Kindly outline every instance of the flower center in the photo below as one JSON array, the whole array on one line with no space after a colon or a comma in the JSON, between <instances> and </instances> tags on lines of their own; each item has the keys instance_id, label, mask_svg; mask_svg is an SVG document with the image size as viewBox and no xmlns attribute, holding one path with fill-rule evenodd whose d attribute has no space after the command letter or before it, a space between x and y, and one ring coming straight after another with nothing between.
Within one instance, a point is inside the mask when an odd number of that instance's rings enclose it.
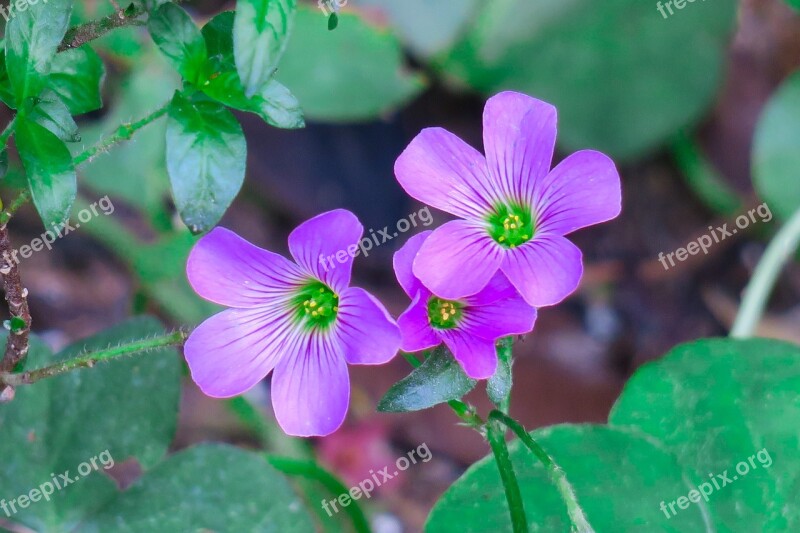
<instances>
[{"instance_id":1,"label":"flower center","mask_svg":"<svg viewBox=\"0 0 800 533\"><path fill-rule=\"evenodd\" d=\"M339 298L328 286L321 282L317 281L312 281L300 290L294 300L299 320L309 329L319 328L324 329L328 327L335 321L338 311Z\"/></svg>"},{"instance_id":2,"label":"flower center","mask_svg":"<svg viewBox=\"0 0 800 533\"><path fill-rule=\"evenodd\" d=\"M430 323L434 328L441 329L451 329L456 328L463 315L463 304L457 301L446 300L436 297L432 297L428 302L427 309Z\"/></svg>"},{"instance_id":3,"label":"flower center","mask_svg":"<svg viewBox=\"0 0 800 533\"><path fill-rule=\"evenodd\" d=\"M488 230L491 237L499 244L507 248L514 248L530 240L534 233L534 222L530 209L519 205L513 204L508 205L500 204L495 210L487 219L489 225Z\"/></svg>"}]
</instances>

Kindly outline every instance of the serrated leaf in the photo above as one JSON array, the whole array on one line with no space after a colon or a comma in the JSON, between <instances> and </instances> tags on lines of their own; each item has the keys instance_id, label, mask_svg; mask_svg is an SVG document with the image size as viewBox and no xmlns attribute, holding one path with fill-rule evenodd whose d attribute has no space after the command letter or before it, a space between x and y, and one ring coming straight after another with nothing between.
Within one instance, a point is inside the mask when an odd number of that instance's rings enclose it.
<instances>
[{"instance_id":1,"label":"serrated leaf","mask_svg":"<svg viewBox=\"0 0 800 533\"><path fill-rule=\"evenodd\" d=\"M92 111L102 107L101 88L105 75L105 69L102 59L88 44L78 48L67 50L56 55L52 63L50 73L46 83L47 87L59 95L74 116Z\"/></svg>"},{"instance_id":2,"label":"serrated leaf","mask_svg":"<svg viewBox=\"0 0 800 533\"><path fill-rule=\"evenodd\" d=\"M797 430L800 425L800 348L793 344L765 339L734 340L730 339L704 339L676 347L659 361L645 365L629 380L609 417L609 423L618 427L631 428L660 441L696 478L708 482L708 474L728 474L732 482L712 495L714 506L710 516L719 531L797 531L800 527L800 508L797 497L800 486L800 435ZM747 469L735 470L743 461Z\"/></svg>"},{"instance_id":3,"label":"serrated leaf","mask_svg":"<svg viewBox=\"0 0 800 533\"><path fill-rule=\"evenodd\" d=\"M0 405L0 425L3 429L0 450L4 458L0 466L0 484L5 494L24 494L68 470L74 479L79 465L106 451L117 464L134 457L145 469L153 466L166 452L176 428L180 386L180 362L174 349L162 348L147 354L102 364L18 388L15 399L7 405ZM115 485L101 470L93 472L52 495L49 502L43 501L23 509L9 519L39 531L72 531L86 514L117 494ZM57 361L73 357L83 350L98 349L164 332L163 327L153 318L141 317L121 324L94 337L77 342L55 356L34 336L28 356L28 369L38 368ZM1 332L0 339L4 344L7 333Z\"/></svg>"},{"instance_id":4,"label":"serrated leaf","mask_svg":"<svg viewBox=\"0 0 800 533\"><path fill-rule=\"evenodd\" d=\"M68 28L72 4L72 0L50 0L46 2L28 3L25 10L15 12L6 25L5 45L6 64L18 107L27 98L37 96L45 84L45 77L50 71L50 66L58 47Z\"/></svg>"},{"instance_id":5,"label":"serrated leaf","mask_svg":"<svg viewBox=\"0 0 800 533\"><path fill-rule=\"evenodd\" d=\"M759 193L778 217L787 221L800 207L800 179L797 174L800 167L800 73L795 73L784 82L768 102L758 122L754 138L752 158L754 184Z\"/></svg>"},{"instance_id":6,"label":"serrated leaf","mask_svg":"<svg viewBox=\"0 0 800 533\"><path fill-rule=\"evenodd\" d=\"M512 363L513 337L507 337L498 341L497 346L498 365L495 374L490 377L487 381L487 393L491 401L500 409L506 413L509 402L512 386Z\"/></svg>"},{"instance_id":7,"label":"serrated leaf","mask_svg":"<svg viewBox=\"0 0 800 533\"><path fill-rule=\"evenodd\" d=\"M298 7L294 30L276 78L291 89L301 104L306 118L327 121L356 121L373 119L402 105L420 93L425 85L423 77L408 71L400 41L390 32L377 26L356 13L340 13L337 31L328 31L318 9L307 6Z\"/></svg>"},{"instance_id":8,"label":"serrated leaf","mask_svg":"<svg viewBox=\"0 0 800 533\"><path fill-rule=\"evenodd\" d=\"M232 114L219 103L197 99L191 101L177 92L170 105L166 136L167 154L167 167L177 208L184 222L193 233L208 231L217 223L240 190L244 179L246 159L246 141L240 125Z\"/></svg>"},{"instance_id":9,"label":"serrated leaf","mask_svg":"<svg viewBox=\"0 0 800 533\"><path fill-rule=\"evenodd\" d=\"M67 219L77 192L76 175L71 156L63 142L46 128L30 120L22 119L16 125L15 138L19 155L26 172L33 201L46 228L61 226Z\"/></svg>"},{"instance_id":10,"label":"serrated leaf","mask_svg":"<svg viewBox=\"0 0 800 533\"><path fill-rule=\"evenodd\" d=\"M108 531L123 532L156 531L163 532L198 531L268 531L294 533L303 533L314 530L310 517L298 497L293 492L286 479L258 455L231 446L203 444L176 454L149 472L82 525L81 531L103 533Z\"/></svg>"},{"instance_id":11,"label":"serrated leaf","mask_svg":"<svg viewBox=\"0 0 800 533\"><path fill-rule=\"evenodd\" d=\"M65 103L62 101L58 95L49 89L45 89L40 96L35 99L36 103L29 112L28 119L33 121L46 128L64 142L79 142L81 138L78 132L78 127Z\"/></svg>"},{"instance_id":12,"label":"serrated leaf","mask_svg":"<svg viewBox=\"0 0 800 533\"><path fill-rule=\"evenodd\" d=\"M206 78L207 53L205 41L198 28L188 13L180 7L172 3L165 3L149 17L148 28L153 39L161 51L184 79L193 84L198 84Z\"/></svg>"},{"instance_id":13,"label":"serrated leaf","mask_svg":"<svg viewBox=\"0 0 800 533\"><path fill-rule=\"evenodd\" d=\"M475 387L478 382L468 377L449 351L442 345L434 349L426 360L408 376L392 386L379 403L377 409L382 412L402 412L422 410L452 400L459 399Z\"/></svg>"},{"instance_id":14,"label":"serrated leaf","mask_svg":"<svg viewBox=\"0 0 800 533\"><path fill-rule=\"evenodd\" d=\"M273 75L286 47L293 23L296 7L296 0L237 0L233 31L233 38L235 62L246 97L252 97L262 88Z\"/></svg>"}]
</instances>

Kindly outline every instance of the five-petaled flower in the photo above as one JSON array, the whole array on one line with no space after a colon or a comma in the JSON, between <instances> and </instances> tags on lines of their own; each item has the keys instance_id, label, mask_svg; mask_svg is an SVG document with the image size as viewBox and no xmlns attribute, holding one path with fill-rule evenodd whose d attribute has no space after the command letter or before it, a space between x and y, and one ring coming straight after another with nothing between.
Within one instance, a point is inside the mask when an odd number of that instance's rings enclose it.
<instances>
[{"instance_id":1,"label":"five-petaled flower","mask_svg":"<svg viewBox=\"0 0 800 533\"><path fill-rule=\"evenodd\" d=\"M197 242L187 261L187 276L194 290L203 298L231 308L209 318L194 330L185 344L185 354L193 379L205 394L214 397L230 397L246 392L272 371L272 402L277 420L286 433L298 436L320 436L330 434L342 424L349 404L350 386L347 364L384 364L396 354L400 345L400 334L397 326L379 301L361 288L349 287L353 258L329 272L323 269L317 259L321 255L328 256L360 241L364 229L355 216L347 210L334 210L315 217L298 226L289 236L289 250L295 262L253 245L226 229L216 228Z\"/></svg>"},{"instance_id":2,"label":"five-petaled flower","mask_svg":"<svg viewBox=\"0 0 800 533\"><path fill-rule=\"evenodd\" d=\"M478 294L500 270L531 306L538 307L557 304L577 288L583 269L581 251L564 236L578 229L615 218L620 212L621 196L619 175L612 161L600 152L585 150L572 154L551 170L556 136L556 110L553 106L520 93L504 92L488 99L483 116L485 157L454 135L441 128L424 129L399 157L395 166L396 177L408 194L423 202L462 218L442 225L425 241L413 263L413 274L438 297L453 300Z\"/></svg>"},{"instance_id":3,"label":"five-petaled flower","mask_svg":"<svg viewBox=\"0 0 800 533\"><path fill-rule=\"evenodd\" d=\"M412 271L412 263L420 248L432 232L426 231L411 238L394 256L394 268L398 281L412 301L411 305L398 319L402 337L402 350L409 352L423 350L444 342L468 375L475 379L486 379L493 375L497 367L496 340L506 336L531 332L536 318L536 310L525 302L501 272L497 272L484 289L474 295L456 300L445 300L436 296L422 284Z\"/></svg>"}]
</instances>

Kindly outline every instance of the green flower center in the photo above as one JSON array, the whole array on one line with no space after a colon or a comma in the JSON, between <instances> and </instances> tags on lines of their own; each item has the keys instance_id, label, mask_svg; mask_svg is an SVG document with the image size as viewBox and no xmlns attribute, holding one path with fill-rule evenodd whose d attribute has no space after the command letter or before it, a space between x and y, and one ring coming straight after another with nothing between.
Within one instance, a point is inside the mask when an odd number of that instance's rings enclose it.
<instances>
[{"instance_id":1,"label":"green flower center","mask_svg":"<svg viewBox=\"0 0 800 533\"><path fill-rule=\"evenodd\" d=\"M300 290L297 295L293 300L296 309L297 317L303 325L310 329L320 328L321 329L326 329L335 321L338 311L339 298L328 286L321 282L317 281L312 281Z\"/></svg>"},{"instance_id":2,"label":"green flower center","mask_svg":"<svg viewBox=\"0 0 800 533\"><path fill-rule=\"evenodd\" d=\"M463 315L463 304L457 301L445 300L437 297L433 297L428 301L427 310L430 323L434 328L441 329L452 329L456 327L460 321Z\"/></svg>"},{"instance_id":3,"label":"green flower center","mask_svg":"<svg viewBox=\"0 0 800 533\"><path fill-rule=\"evenodd\" d=\"M528 241L533 237L535 229L532 214L529 208L514 204L506 205L502 204L495 208L495 212L488 216L487 221L489 225L488 230L491 237L499 244L507 248L514 248Z\"/></svg>"}]
</instances>

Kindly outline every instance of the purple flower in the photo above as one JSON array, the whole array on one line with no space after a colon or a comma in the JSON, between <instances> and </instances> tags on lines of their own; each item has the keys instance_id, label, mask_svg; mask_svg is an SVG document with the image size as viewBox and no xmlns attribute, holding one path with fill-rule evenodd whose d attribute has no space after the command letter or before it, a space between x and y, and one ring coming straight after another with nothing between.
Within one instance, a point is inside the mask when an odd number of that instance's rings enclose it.
<instances>
[{"instance_id":1,"label":"purple flower","mask_svg":"<svg viewBox=\"0 0 800 533\"><path fill-rule=\"evenodd\" d=\"M231 308L209 318L193 331L185 345L185 354L193 379L205 394L214 397L230 397L246 392L272 371L272 402L278 422L286 433L298 436L320 436L330 434L342 424L348 407L350 387L347 364L384 364L399 350L400 335L397 325L378 301L363 289L349 287L353 258L350 254L344 263L329 271L324 269L320 260L359 242L364 229L352 212L334 210L310 219L295 229L289 236L289 250L295 262L250 244L229 230L216 228L197 242L188 259L187 276L195 291L208 300Z\"/></svg>"},{"instance_id":2,"label":"purple flower","mask_svg":"<svg viewBox=\"0 0 800 533\"><path fill-rule=\"evenodd\" d=\"M586 150L570 155L551 171L556 135L556 108L520 93L503 92L488 100L483 115L485 157L454 135L441 128L424 129L410 144L397 160L394 171L399 182L411 197L464 219L448 222L436 230L423 244L413 264L413 272L433 293L443 298L456 299L479 293L500 269L530 305L538 307L556 304L576 289L583 272L581 251L563 236L578 229L615 218L620 213L621 197L619 175L612 161L600 152Z\"/></svg>"},{"instance_id":3,"label":"purple flower","mask_svg":"<svg viewBox=\"0 0 800 533\"><path fill-rule=\"evenodd\" d=\"M437 297L421 283L412 271L412 265L417 254L432 231L427 231L413 237L394 255L394 267L397 278L406 293L412 300L410 307L399 317L398 322L402 337L402 350L409 352L423 350L444 342L469 376L475 379L486 379L493 375L497 367L496 341L503 336L528 333L533 329L537 314L535 309L526 303L501 272L497 272L483 289L474 295L459 299L447 300Z\"/></svg>"}]
</instances>

